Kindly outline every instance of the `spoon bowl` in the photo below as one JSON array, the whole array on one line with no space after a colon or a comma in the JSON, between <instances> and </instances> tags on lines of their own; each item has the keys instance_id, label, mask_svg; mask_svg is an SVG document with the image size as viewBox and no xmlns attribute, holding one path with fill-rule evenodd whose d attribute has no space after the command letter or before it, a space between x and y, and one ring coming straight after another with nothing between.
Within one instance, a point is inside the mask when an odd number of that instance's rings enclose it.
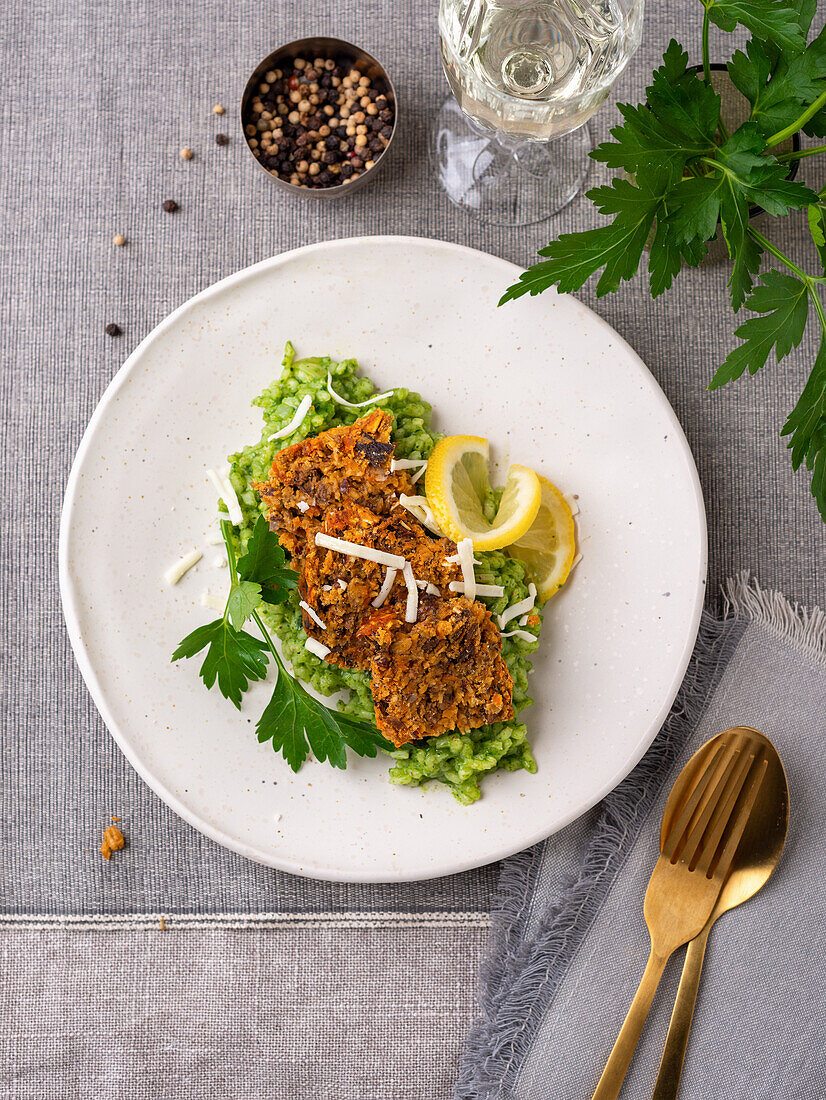
<instances>
[{"instance_id":1,"label":"spoon bowl","mask_svg":"<svg viewBox=\"0 0 826 1100\"><path fill-rule=\"evenodd\" d=\"M788 783L782 762L772 742L760 731L742 726L724 731L704 744L693 756L681 773L667 799L663 815L660 837L661 849L674 822L722 740L740 731L762 744L767 766L756 803L749 817L742 838L733 858L731 870L722 890L709 923L713 922L723 913L748 900L764 886L780 859L787 834L789 815Z\"/></svg>"}]
</instances>

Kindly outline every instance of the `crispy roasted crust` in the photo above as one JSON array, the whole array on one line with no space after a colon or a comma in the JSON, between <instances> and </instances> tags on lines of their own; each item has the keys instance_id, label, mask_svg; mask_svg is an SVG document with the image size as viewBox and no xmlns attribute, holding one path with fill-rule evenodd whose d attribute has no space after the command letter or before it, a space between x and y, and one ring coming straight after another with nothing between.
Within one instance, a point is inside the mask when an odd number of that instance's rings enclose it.
<instances>
[{"instance_id":1,"label":"crispy roasted crust","mask_svg":"<svg viewBox=\"0 0 826 1100\"><path fill-rule=\"evenodd\" d=\"M512 681L501 654L501 636L485 606L448 593L450 582L461 580L461 567L445 560L457 552L451 540L433 538L398 502L398 493L412 491L408 473L390 471L392 417L377 409L351 426L333 429L285 449L275 457L268 482L255 485L266 503L271 524L299 570L299 592L325 625L323 629L304 609L303 622L306 633L331 649L326 659L341 667L357 667L370 672L378 729L396 745L453 730L467 730L512 717ZM439 589L440 596L419 591L417 622L406 623L407 586L400 572L381 609L371 606L385 580L384 566L315 545L315 534L321 533L404 557L411 564L414 577Z\"/></svg>"},{"instance_id":2,"label":"crispy roasted crust","mask_svg":"<svg viewBox=\"0 0 826 1100\"><path fill-rule=\"evenodd\" d=\"M413 491L410 476L406 471L390 472L393 447L390 438L393 420L389 413L377 408L352 425L334 428L284 449L275 455L268 481L254 484L267 506L272 528L278 531L281 544L293 555L302 553L328 512L344 505L355 502L379 516L386 515L396 503L399 494Z\"/></svg>"},{"instance_id":3,"label":"crispy roasted crust","mask_svg":"<svg viewBox=\"0 0 826 1100\"><path fill-rule=\"evenodd\" d=\"M365 617L373 611L371 602L382 589L386 569L379 564L345 555L308 542L301 558L299 587L303 600L317 611L326 628L323 632L307 613L303 612L304 629L330 648L332 662L345 667L369 668L369 653L359 630ZM446 539L432 539L408 512L397 505L386 517L379 518L368 509L351 503L327 515L318 530L335 537L403 556L410 561L416 578L446 590L449 582L462 579L460 567L445 560L456 552L455 544ZM399 573L384 606L402 605L402 616L407 599L407 586Z\"/></svg>"},{"instance_id":4,"label":"crispy roasted crust","mask_svg":"<svg viewBox=\"0 0 826 1100\"><path fill-rule=\"evenodd\" d=\"M397 746L421 737L438 735L454 729L463 732L493 722L505 721L513 717L511 678L501 654L501 637L485 607L462 596L446 599L425 595L420 597L417 623L405 623L400 606L374 611L365 621L359 633L369 642L371 681L378 728Z\"/></svg>"}]
</instances>

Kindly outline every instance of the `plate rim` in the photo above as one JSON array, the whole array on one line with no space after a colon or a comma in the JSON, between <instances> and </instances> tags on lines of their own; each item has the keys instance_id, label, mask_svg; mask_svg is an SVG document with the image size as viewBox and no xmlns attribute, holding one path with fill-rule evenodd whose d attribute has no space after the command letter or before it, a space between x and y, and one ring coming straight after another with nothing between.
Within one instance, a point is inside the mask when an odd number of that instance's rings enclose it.
<instances>
[{"instance_id":1,"label":"plate rim","mask_svg":"<svg viewBox=\"0 0 826 1100\"><path fill-rule=\"evenodd\" d=\"M155 795L187 823L219 845L257 863L303 877L332 882L373 883L427 881L486 866L524 850L564 829L611 793L637 765L660 730L680 689L696 642L704 604L708 559L708 536L705 503L696 463L680 420L660 384L636 351L605 319L576 297L577 304L591 314L597 327L607 330L623 346L632 364L653 388L653 395L672 422L691 481L701 537L700 568L696 581L689 630L662 706L652 718L633 751L598 792L565 816L549 833L544 826L516 845L503 843L483 857L455 861L442 871L424 868L411 874L342 872L269 853L228 834L200 818L142 764L113 717L83 640L75 595L69 574L68 541L82 468L98 426L109 405L125 383L147 347L177 323L188 311L263 271L283 266L296 258L323 251L359 246L392 244L413 247L441 248L494 262L517 277L525 268L486 251L438 238L411 235L374 235L338 238L302 246L266 258L234 272L204 288L174 309L138 343L105 387L82 434L65 485L59 525L58 572L62 613L76 663L93 701L107 729L132 767Z\"/></svg>"}]
</instances>

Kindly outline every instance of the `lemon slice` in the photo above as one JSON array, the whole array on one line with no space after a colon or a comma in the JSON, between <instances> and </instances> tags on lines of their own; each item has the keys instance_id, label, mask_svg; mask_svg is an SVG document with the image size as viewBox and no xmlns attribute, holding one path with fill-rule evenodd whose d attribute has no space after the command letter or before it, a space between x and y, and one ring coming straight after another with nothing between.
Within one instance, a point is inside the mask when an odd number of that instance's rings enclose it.
<instances>
[{"instance_id":1,"label":"lemon slice","mask_svg":"<svg viewBox=\"0 0 826 1100\"><path fill-rule=\"evenodd\" d=\"M489 444L485 438L473 436L452 436L438 441L429 458L425 476L425 490L428 502L441 529L455 542L471 537L475 550L498 550L514 542L526 533L535 519L541 503L541 489L538 476L530 468L520 465L511 465L496 516L491 523L484 514L484 503L489 492Z\"/></svg>"},{"instance_id":2,"label":"lemon slice","mask_svg":"<svg viewBox=\"0 0 826 1100\"><path fill-rule=\"evenodd\" d=\"M565 582L573 565L576 551L574 519L570 509L562 494L550 481L539 475L538 480L541 486L541 503L535 519L528 531L507 547L509 555L524 562L529 579L535 583L539 599L545 601L558 591Z\"/></svg>"}]
</instances>

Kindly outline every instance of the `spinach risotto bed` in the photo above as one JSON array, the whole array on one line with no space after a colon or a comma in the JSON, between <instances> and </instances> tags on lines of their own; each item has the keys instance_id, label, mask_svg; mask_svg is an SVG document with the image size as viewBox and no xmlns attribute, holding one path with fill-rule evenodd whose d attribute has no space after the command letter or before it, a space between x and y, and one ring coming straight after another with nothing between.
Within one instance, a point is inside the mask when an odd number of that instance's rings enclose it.
<instances>
[{"instance_id":1,"label":"spinach risotto bed","mask_svg":"<svg viewBox=\"0 0 826 1100\"><path fill-rule=\"evenodd\" d=\"M393 784L416 786L431 780L445 785L465 805L481 797L480 779L499 769L537 771L521 712L531 705L527 680L542 623L542 605L563 583L575 562L572 512L557 488L527 467L511 467L505 487L492 489L487 479L487 441L473 436L440 437L431 427L431 407L418 394L401 387L380 394L354 361L298 357L288 343L280 376L253 401L263 412L261 438L229 457L229 472L215 475L232 584L223 619L193 632L178 648L175 660L210 646L200 674L209 688L215 681L237 707L249 680L264 678L267 660L279 665L278 687L257 728L260 741L270 738L295 770L308 755L346 767L344 744L365 756L384 751L393 761L388 775ZM324 707L303 690L301 683L332 699ZM257 624L261 638L243 631L244 622ZM330 500L329 481L335 465L336 500Z\"/></svg>"}]
</instances>

